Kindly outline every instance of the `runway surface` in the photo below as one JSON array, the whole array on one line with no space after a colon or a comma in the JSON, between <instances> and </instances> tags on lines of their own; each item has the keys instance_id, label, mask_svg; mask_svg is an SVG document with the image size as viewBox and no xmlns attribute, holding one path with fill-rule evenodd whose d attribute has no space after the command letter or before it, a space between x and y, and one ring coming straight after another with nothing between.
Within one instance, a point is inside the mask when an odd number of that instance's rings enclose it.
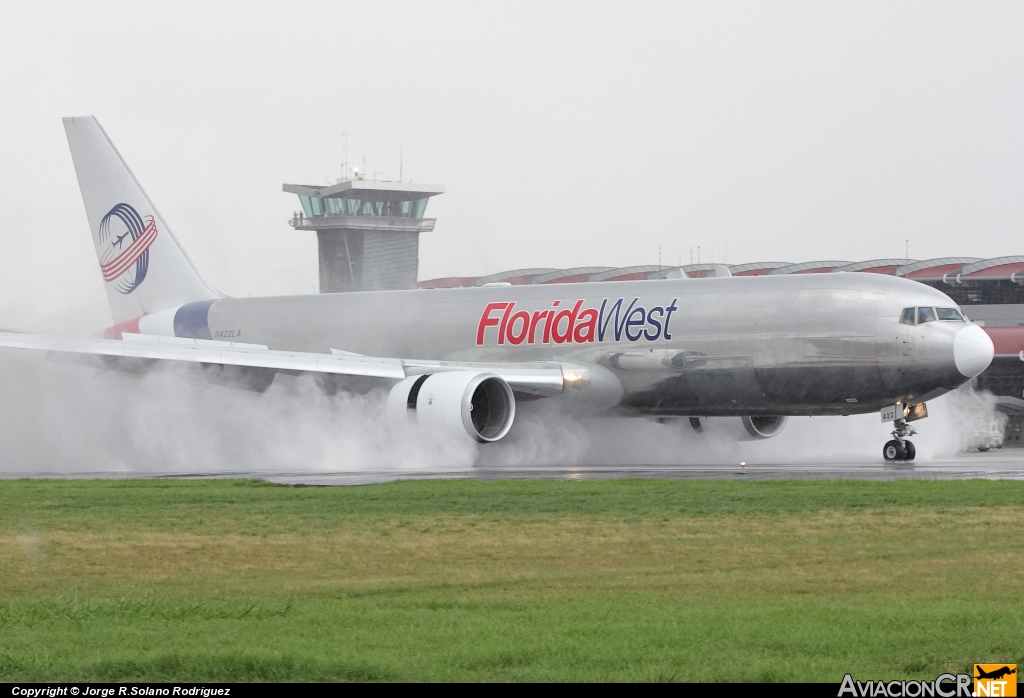
<instances>
[{"instance_id":1,"label":"runway surface","mask_svg":"<svg viewBox=\"0 0 1024 698\"><path fill-rule=\"evenodd\" d=\"M817 464L813 463L773 463L673 465L479 466L461 469L438 468L417 470L380 468L346 471L247 471L243 470L196 472L183 471L169 472L0 472L0 478L100 478L104 479L159 478L201 479L208 478L257 478L280 484L315 486L359 485L388 482L403 479L477 479L482 480L655 478L674 479L863 479L886 480L911 479L1024 479L1024 449L1007 449L985 453L967 453L954 458L926 460L901 464L875 462Z\"/></svg>"}]
</instances>

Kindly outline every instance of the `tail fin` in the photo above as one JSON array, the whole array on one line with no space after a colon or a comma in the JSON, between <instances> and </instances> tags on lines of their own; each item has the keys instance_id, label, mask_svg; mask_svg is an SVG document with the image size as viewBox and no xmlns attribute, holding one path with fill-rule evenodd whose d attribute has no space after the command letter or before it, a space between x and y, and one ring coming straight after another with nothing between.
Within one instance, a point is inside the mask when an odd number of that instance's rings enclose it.
<instances>
[{"instance_id":1,"label":"tail fin","mask_svg":"<svg viewBox=\"0 0 1024 698\"><path fill-rule=\"evenodd\" d=\"M189 259L94 116L64 117L64 124L114 322L119 323L188 303L221 297L202 280Z\"/></svg>"}]
</instances>

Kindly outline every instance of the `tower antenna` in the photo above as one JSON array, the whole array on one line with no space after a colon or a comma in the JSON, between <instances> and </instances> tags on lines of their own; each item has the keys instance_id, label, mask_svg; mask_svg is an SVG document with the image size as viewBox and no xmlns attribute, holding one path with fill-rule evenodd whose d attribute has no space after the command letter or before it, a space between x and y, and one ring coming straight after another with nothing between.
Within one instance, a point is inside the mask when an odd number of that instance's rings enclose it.
<instances>
[{"instance_id":1,"label":"tower antenna","mask_svg":"<svg viewBox=\"0 0 1024 698\"><path fill-rule=\"evenodd\" d=\"M351 173L349 172L348 153L348 136L347 131L342 131L342 155L343 159L342 168L342 179L347 179L351 177Z\"/></svg>"},{"instance_id":2,"label":"tower antenna","mask_svg":"<svg viewBox=\"0 0 1024 698\"><path fill-rule=\"evenodd\" d=\"M403 166L404 162L403 153L403 145L404 144L400 143L400 166L399 183L403 182Z\"/></svg>"}]
</instances>

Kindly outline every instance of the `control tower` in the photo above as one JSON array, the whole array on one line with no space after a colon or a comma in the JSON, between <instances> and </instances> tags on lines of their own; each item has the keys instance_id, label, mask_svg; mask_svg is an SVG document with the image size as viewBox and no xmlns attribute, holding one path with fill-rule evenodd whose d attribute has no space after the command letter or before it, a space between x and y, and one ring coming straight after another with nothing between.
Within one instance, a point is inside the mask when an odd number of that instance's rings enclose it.
<instances>
[{"instance_id":1,"label":"control tower","mask_svg":"<svg viewBox=\"0 0 1024 698\"><path fill-rule=\"evenodd\" d=\"M419 234L433 230L436 219L423 218L428 198L444 192L444 186L406 183L369 181L358 177L338 181L335 185L315 186L284 184L283 191L299 195L302 211L289 222L295 230L316 231L318 240L320 293L359 291L411 289L417 286Z\"/></svg>"}]
</instances>

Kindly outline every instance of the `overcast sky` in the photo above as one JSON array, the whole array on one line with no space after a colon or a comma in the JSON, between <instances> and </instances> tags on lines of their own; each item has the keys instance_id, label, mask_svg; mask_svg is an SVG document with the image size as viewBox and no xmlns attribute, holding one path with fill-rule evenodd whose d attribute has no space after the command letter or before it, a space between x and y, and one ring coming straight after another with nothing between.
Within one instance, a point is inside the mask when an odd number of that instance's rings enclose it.
<instances>
[{"instance_id":1,"label":"overcast sky","mask_svg":"<svg viewBox=\"0 0 1024 698\"><path fill-rule=\"evenodd\" d=\"M229 295L310 293L317 287L315 236L292 231L286 222L298 205L281 184L331 182L341 174L343 131L348 133L349 159L386 179L397 178L401 146L406 180L444 184L448 191L427 206L438 226L421 238L420 278L485 274L516 267L644 264L686 262L699 244L702 260L728 263L902 257L909 238L911 257L1024 255L1024 4L1017 2L729 2L312 2L5 3L0 31L0 220L0 327L93 331L111 322L60 117L90 113L97 116L209 283Z\"/></svg>"}]
</instances>

